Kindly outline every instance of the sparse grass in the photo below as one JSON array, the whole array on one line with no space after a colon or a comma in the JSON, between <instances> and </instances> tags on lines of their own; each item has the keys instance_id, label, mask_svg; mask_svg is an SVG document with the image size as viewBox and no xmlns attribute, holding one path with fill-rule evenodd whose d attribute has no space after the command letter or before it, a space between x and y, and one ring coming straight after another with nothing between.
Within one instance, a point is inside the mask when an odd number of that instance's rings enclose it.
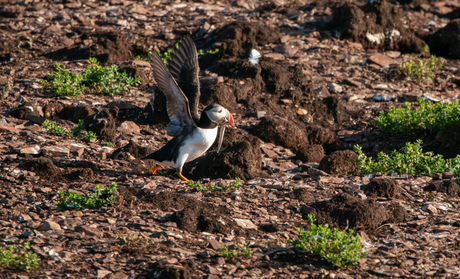
<instances>
[{"instance_id":1,"label":"sparse grass","mask_svg":"<svg viewBox=\"0 0 460 279\"><path fill-rule=\"evenodd\" d=\"M49 120L45 120L42 125L45 129L45 132L52 135L56 135L66 137L71 137L72 134L64 129L64 128L60 126L54 122Z\"/></svg>"},{"instance_id":2,"label":"sparse grass","mask_svg":"<svg viewBox=\"0 0 460 279\"><path fill-rule=\"evenodd\" d=\"M132 86L138 86L141 82L141 78L136 78L128 77L126 73L122 73L118 72L118 68L115 64L110 67L104 67L100 66L96 58L89 58L90 64L82 74L71 73L67 71L58 63L54 65L56 72L51 73L46 76L46 80L40 80L41 84L45 86L45 89L55 94L55 96L77 96L87 92L112 96L114 94L119 93L128 89Z\"/></svg>"},{"instance_id":3,"label":"sparse grass","mask_svg":"<svg viewBox=\"0 0 460 279\"><path fill-rule=\"evenodd\" d=\"M337 229L331 229L327 226L321 225L318 226L314 224L315 218L309 213L308 218L311 225L311 229L307 231L303 231L299 228L296 229L300 236L294 240L288 240L291 245L296 249L301 250L328 262L334 266L338 267L342 266L357 265L359 260L367 256L367 253L362 250L359 234L355 236L354 231L350 229L348 233Z\"/></svg>"},{"instance_id":4,"label":"sparse grass","mask_svg":"<svg viewBox=\"0 0 460 279\"><path fill-rule=\"evenodd\" d=\"M443 67L444 61L441 59L438 60L435 55L431 55L429 59L425 61L425 60L420 57L417 64L414 60L404 61L398 66L397 71L400 76L409 78L418 81L422 81L432 80L434 75ZM425 52L428 52L429 50L428 46L425 46Z\"/></svg>"},{"instance_id":5,"label":"sparse grass","mask_svg":"<svg viewBox=\"0 0 460 279\"><path fill-rule=\"evenodd\" d=\"M158 50L156 50L156 51L161 59L165 65L168 65L168 61L171 60L171 56L174 52L174 48L177 49L179 48L178 43L176 43L173 48L168 49L162 53ZM200 56L207 54L214 54L219 52L218 48L213 49L215 50L210 50L206 51L206 52L201 49L197 51L197 55ZM151 62L152 60L153 53L149 52L146 57L136 56L136 60Z\"/></svg>"},{"instance_id":6,"label":"sparse grass","mask_svg":"<svg viewBox=\"0 0 460 279\"><path fill-rule=\"evenodd\" d=\"M362 148L356 144L353 149L359 154L358 161L362 173L383 174L393 173L402 174L409 174L415 176L432 176L437 173L451 172L458 177L460 174L460 155L452 159L444 159L442 155L434 155L433 152L423 152L421 147L422 143L422 140L418 140L414 143L407 142L402 153L398 152L395 149L390 156L382 152L379 153L376 161L368 157L362 152Z\"/></svg>"},{"instance_id":7,"label":"sparse grass","mask_svg":"<svg viewBox=\"0 0 460 279\"><path fill-rule=\"evenodd\" d=\"M245 246L244 244L244 240L242 239L237 239L236 243L231 247L223 246L221 248L219 252L219 255L227 259L232 259L238 257L252 257L253 252L251 248Z\"/></svg>"},{"instance_id":8,"label":"sparse grass","mask_svg":"<svg viewBox=\"0 0 460 279\"><path fill-rule=\"evenodd\" d=\"M204 185L199 182L190 181L188 185L191 187L196 188L201 192L214 191L229 191L233 189L235 189L239 187L241 182L240 178L236 178L234 182L227 186L219 186L214 183L210 183L206 185Z\"/></svg>"},{"instance_id":9,"label":"sparse grass","mask_svg":"<svg viewBox=\"0 0 460 279\"><path fill-rule=\"evenodd\" d=\"M112 147L116 145L112 142L101 142L101 146L105 146Z\"/></svg>"},{"instance_id":10,"label":"sparse grass","mask_svg":"<svg viewBox=\"0 0 460 279\"><path fill-rule=\"evenodd\" d=\"M447 130L459 125L460 125L460 105L457 101L449 103L437 103L427 102L421 98L417 100L419 107L416 109L412 109L411 104L406 102L402 108L391 107L389 112L380 112L380 116L376 118L377 125L383 130L393 133L401 133L406 134L427 131L434 132L434 133Z\"/></svg>"},{"instance_id":11,"label":"sparse grass","mask_svg":"<svg viewBox=\"0 0 460 279\"><path fill-rule=\"evenodd\" d=\"M34 269L38 267L38 258L36 254L30 250L30 243L26 242L21 249L19 246L0 247L0 271L8 270L28 271Z\"/></svg>"},{"instance_id":12,"label":"sparse grass","mask_svg":"<svg viewBox=\"0 0 460 279\"><path fill-rule=\"evenodd\" d=\"M97 136L94 132L90 131L87 131L84 136L85 141L88 141L89 142L97 140Z\"/></svg>"},{"instance_id":13,"label":"sparse grass","mask_svg":"<svg viewBox=\"0 0 460 279\"><path fill-rule=\"evenodd\" d=\"M108 188L103 189L101 185L97 185L93 190L95 192L85 196L78 193L73 193L68 190L66 194L63 190L58 191L59 196L59 200L57 203L58 210L61 211L76 209L91 208L96 208L110 206L113 201L113 193L117 186L117 182L113 182Z\"/></svg>"},{"instance_id":14,"label":"sparse grass","mask_svg":"<svg viewBox=\"0 0 460 279\"><path fill-rule=\"evenodd\" d=\"M66 137L78 137L79 134L82 133L82 138L86 141L92 141L97 139L97 137L95 133L91 131L88 131L84 132L85 130L85 126L83 120L79 120L79 124L73 130L72 128L72 132L69 132L65 129L54 122L49 120L45 120L42 125L45 129L45 132L52 135L56 135Z\"/></svg>"}]
</instances>

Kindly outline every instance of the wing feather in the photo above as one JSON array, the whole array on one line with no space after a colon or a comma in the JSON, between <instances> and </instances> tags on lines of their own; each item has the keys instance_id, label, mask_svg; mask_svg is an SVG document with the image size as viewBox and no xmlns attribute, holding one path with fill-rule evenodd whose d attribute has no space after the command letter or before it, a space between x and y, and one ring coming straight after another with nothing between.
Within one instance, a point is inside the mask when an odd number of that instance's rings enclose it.
<instances>
[{"instance_id":1,"label":"wing feather","mask_svg":"<svg viewBox=\"0 0 460 279\"><path fill-rule=\"evenodd\" d=\"M189 101L190 112L195 121L198 121L200 117L198 111L198 107L200 95L199 68L198 57L196 47L191 37L189 36L184 36L178 43L178 49L175 49L171 55L171 59L168 63L168 67L172 76L173 76L179 86L182 90Z\"/></svg>"},{"instance_id":2,"label":"wing feather","mask_svg":"<svg viewBox=\"0 0 460 279\"><path fill-rule=\"evenodd\" d=\"M166 66L155 51L152 60L153 71L154 77L157 84L161 91L165 94L167 101L167 109L168 115L172 124L181 126L181 130L187 126L191 127L196 126L190 114L189 104L187 98L181 90Z\"/></svg>"}]
</instances>

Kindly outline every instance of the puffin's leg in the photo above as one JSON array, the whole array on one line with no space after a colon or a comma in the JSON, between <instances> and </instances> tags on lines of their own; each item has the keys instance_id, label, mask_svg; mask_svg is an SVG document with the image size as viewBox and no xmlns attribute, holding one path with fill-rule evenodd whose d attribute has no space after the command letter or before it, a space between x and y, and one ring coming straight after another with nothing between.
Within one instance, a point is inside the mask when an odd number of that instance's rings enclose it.
<instances>
[{"instance_id":1,"label":"puffin's leg","mask_svg":"<svg viewBox=\"0 0 460 279\"><path fill-rule=\"evenodd\" d=\"M182 156L176 161L176 171L179 177L185 181L188 182L190 181L185 177L182 174L182 170L183 166L187 160L188 156L188 154L186 154Z\"/></svg>"},{"instance_id":2,"label":"puffin's leg","mask_svg":"<svg viewBox=\"0 0 460 279\"><path fill-rule=\"evenodd\" d=\"M160 165L156 165L154 169L152 169L151 173L154 174L155 174L155 173L160 167Z\"/></svg>"},{"instance_id":3,"label":"puffin's leg","mask_svg":"<svg viewBox=\"0 0 460 279\"><path fill-rule=\"evenodd\" d=\"M189 182L189 180L185 177L183 176L181 172L178 172L178 176L182 179L187 182Z\"/></svg>"}]
</instances>

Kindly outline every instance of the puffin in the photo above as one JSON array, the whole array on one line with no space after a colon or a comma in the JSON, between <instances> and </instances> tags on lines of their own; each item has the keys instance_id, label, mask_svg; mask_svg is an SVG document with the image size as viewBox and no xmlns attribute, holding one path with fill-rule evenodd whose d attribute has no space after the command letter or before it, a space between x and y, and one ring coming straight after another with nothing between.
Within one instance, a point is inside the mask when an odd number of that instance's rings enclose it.
<instances>
[{"instance_id":1,"label":"puffin","mask_svg":"<svg viewBox=\"0 0 460 279\"><path fill-rule=\"evenodd\" d=\"M167 67L155 51L151 63L153 68L154 78L158 86L166 97L166 107L170 122L167 127L167 134L174 137L162 147L141 160L152 160L156 165L152 170L152 175L161 167L175 167L178 176L186 182L190 181L181 173L184 164L201 156L211 147L219 134L218 153L221 146L226 125L234 125L234 119L230 111L218 104L208 105L199 115L198 110L200 91L198 74L199 70L197 50L193 41L190 36L185 36L180 40L169 61Z\"/></svg>"}]
</instances>

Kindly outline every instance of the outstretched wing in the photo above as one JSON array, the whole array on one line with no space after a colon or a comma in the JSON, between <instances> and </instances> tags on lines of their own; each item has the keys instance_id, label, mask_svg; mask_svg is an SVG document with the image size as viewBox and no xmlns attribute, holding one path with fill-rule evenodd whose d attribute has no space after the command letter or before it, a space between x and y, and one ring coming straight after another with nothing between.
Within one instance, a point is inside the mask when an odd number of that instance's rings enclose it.
<instances>
[{"instance_id":1,"label":"outstretched wing","mask_svg":"<svg viewBox=\"0 0 460 279\"><path fill-rule=\"evenodd\" d=\"M200 95L200 84L198 75L199 73L199 68L198 57L196 47L191 37L187 35L178 42L178 49L174 49L174 51L171 55L171 59L168 63L168 67L171 74L174 78L179 86L182 90L189 101L190 109L191 114L195 121L198 121L200 117L198 113L198 107Z\"/></svg>"},{"instance_id":2,"label":"outstretched wing","mask_svg":"<svg viewBox=\"0 0 460 279\"><path fill-rule=\"evenodd\" d=\"M165 94L167 101L167 111L171 122L168 128L169 130L171 125L176 130L170 132L168 129L168 134L172 134L176 135L180 133L184 127L192 127L196 125L190 114L189 106L187 98L179 87L167 68L157 53L154 51L152 62L154 78L161 91Z\"/></svg>"}]
</instances>

